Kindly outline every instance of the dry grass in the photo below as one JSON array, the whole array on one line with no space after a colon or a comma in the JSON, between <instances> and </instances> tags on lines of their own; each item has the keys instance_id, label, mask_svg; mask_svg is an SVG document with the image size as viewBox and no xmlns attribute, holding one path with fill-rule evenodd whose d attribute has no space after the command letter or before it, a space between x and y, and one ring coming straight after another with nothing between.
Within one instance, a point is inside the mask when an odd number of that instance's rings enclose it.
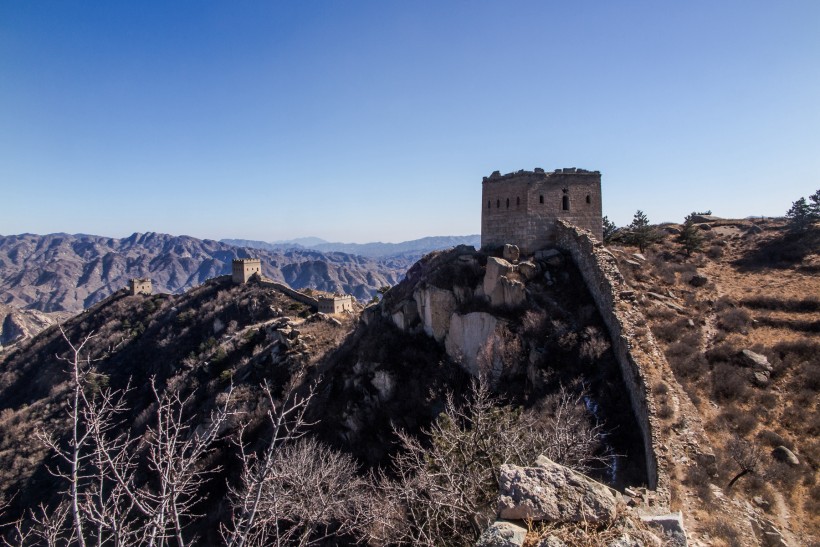
<instances>
[{"instance_id":1,"label":"dry grass","mask_svg":"<svg viewBox=\"0 0 820 547\"><path fill-rule=\"evenodd\" d=\"M770 221L761 234L745 235L747 221L732 221L709 232L705 253L694 256L689 263L697 265L697 273L708 277L707 285L696 288L682 281L693 272L678 273L676 283L670 284L672 271L683 262L672 237L653 248L652 267L629 273L629 280L636 289L646 291L671 290L685 311L681 313L664 310L654 302L645 302L647 319L675 374L696 405L713 447L723 447L732 435L754 440L764 449L763 468L751 481L746 476L733 487L733 494L749 500L757 494L765 499L783 496L779 504L770 503L771 518L783 528L787 522L796 536L810 543L820 540L820 520L817 509L820 503L820 410L818 406L820 384L820 277L813 265L820 263L820 247L803 244L798 252L776 253L783 226ZM739 535L731 523L707 512L700 531L708 533L715 545L741 545ZM752 372L737 355L747 348L767 356L773 368L768 386L752 383ZM693 467L683 484L704 507L713 503L707 487L699 486L712 479L720 485L733 470L724 465L720 477L710 479ZM802 461L800 467L776 466L768 452L780 443L793 449ZM777 263L768 263L765 257L777 255ZM789 241L789 249L798 244Z\"/></svg>"}]
</instances>

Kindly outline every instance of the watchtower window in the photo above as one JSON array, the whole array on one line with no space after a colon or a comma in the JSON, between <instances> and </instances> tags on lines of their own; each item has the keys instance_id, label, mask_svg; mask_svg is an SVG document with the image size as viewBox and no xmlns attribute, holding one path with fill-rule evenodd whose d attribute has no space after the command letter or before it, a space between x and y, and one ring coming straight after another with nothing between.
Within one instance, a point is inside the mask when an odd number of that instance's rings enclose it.
<instances>
[{"instance_id":1,"label":"watchtower window","mask_svg":"<svg viewBox=\"0 0 820 547\"><path fill-rule=\"evenodd\" d=\"M491 207L491 201L488 201L488 209L492 208Z\"/></svg>"},{"instance_id":2,"label":"watchtower window","mask_svg":"<svg viewBox=\"0 0 820 547\"><path fill-rule=\"evenodd\" d=\"M565 194L562 198L562 210L567 211L569 211L569 197Z\"/></svg>"},{"instance_id":3,"label":"watchtower window","mask_svg":"<svg viewBox=\"0 0 820 547\"><path fill-rule=\"evenodd\" d=\"M497 200L497 208L500 208L500 200Z\"/></svg>"},{"instance_id":4,"label":"watchtower window","mask_svg":"<svg viewBox=\"0 0 820 547\"><path fill-rule=\"evenodd\" d=\"M589 204L591 203L591 199L590 195L587 195L586 198L586 203Z\"/></svg>"},{"instance_id":5,"label":"watchtower window","mask_svg":"<svg viewBox=\"0 0 820 547\"><path fill-rule=\"evenodd\" d=\"M520 197L517 197L516 200L516 205L519 206L520 206Z\"/></svg>"},{"instance_id":6,"label":"watchtower window","mask_svg":"<svg viewBox=\"0 0 820 547\"><path fill-rule=\"evenodd\" d=\"M544 202L544 197L545 196L541 195L540 194L539 199L540 204L543 204Z\"/></svg>"},{"instance_id":7,"label":"watchtower window","mask_svg":"<svg viewBox=\"0 0 820 547\"><path fill-rule=\"evenodd\" d=\"M506 200L506 207L509 208L510 202L508 197Z\"/></svg>"}]
</instances>

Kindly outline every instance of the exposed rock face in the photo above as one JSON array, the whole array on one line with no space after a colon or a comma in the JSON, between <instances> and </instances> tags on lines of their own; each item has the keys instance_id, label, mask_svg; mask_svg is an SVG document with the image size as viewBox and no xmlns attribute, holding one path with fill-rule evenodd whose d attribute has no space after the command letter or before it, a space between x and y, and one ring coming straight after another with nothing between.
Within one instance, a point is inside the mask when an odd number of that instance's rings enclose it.
<instances>
[{"instance_id":1,"label":"exposed rock face","mask_svg":"<svg viewBox=\"0 0 820 547\"><path fill-rule=\"evenodd\" d=\"M515 245L505 244L503 248L503 253L502 255L505 261L506 260L513 263L518 261L520 254L519 248Z\"/></svg>"},{"instance_id":2,"label":"exposed rock face","mask_svg":"<svg viewBox=\"0 0 820 547\"><path fill-rule=\"evenodd\" d=\"M523 545L527 533L527 529L514 523L503 521L497 521L487 528L476 543L476 547L519 547Z\"/></svg>"},{"instance_id":3,"label":"exposed rock face","mask_svg":"<svg viewBox=\"0 0 820 547\"><path fill-rule=\"evenodd\" d=\"M483 286L484 294L489 298L491 305L496 307L500 306L517 307L522 305L526 300L526 292L524 284L517 280L510 279L509 275L516 271L516 266L503 259L492 257L488 257L487 266Z\"/></svg>"},{"instance_id":4,"label":"exposed rock face","mask_svg":"<svg viewBox=\"0 0 820 547\"><path fill-rule=\"evenodd\" d=\"M461 360L463 366L472 374L477 375L478 371L478 357L481 350L493 336L499 325L499 320L491 314L483 312L475 312L464 315L454 313L451 317L448 334L445 342L445 346L448 356L455 360Z\"/></svg>"},{"instance_id":5,"label":"exposed rock face","mask_svg":"<svg viewBox=\"0 0 820 547\"><path fill-rule=\"evenodd\" d=\"M43 330L68 318L73 314L66 312L45 313L35 310L23 310L0 304L0 346L10 346L20 341L34 336Z\"/></svg>"},{"instance_id":6,"label":"exposed rock face","mask_svg":"<svg viewBox=\"0 0 820 547\"><path fill-rule=\"evenodd\" d=\"M498 513L501 518L515 520L527 520L558 522L576 522L605 523L615 519L618 499L608 487L570 469L555 463L542 455L537 461L535 467L521 467L510 465L504 465L500 467Z\"/></svg>"},{"instance_id":7,"label":"exposed rock face","mask_svg":"<svg viewBox=\"0 0 820 547\"><path fill-rule=\"evenodd\" d=\"M432 286L415 291L413 296L418 306L418 313L422 321L424 332L439 342L443 342L448 331L450 319L456 307L456 300L452 291L442 289Z\"/></svg>"}]
</instances>

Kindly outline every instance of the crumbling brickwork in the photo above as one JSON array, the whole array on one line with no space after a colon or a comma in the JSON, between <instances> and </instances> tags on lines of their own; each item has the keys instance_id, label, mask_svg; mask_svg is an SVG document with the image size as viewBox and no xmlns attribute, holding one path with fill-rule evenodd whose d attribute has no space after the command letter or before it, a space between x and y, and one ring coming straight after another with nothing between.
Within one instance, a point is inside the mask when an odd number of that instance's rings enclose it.
<instances>
[{"instance_id":1,"label":"crumbling brickwork","mask_svg":"<svg viewBox=\"0 0 820 547\"><path fill-rule=\"evenodd\" d=\"M601 242L602 238L602 220L601 177L600 172L573 168L559 169L549 173L537 167L533 172L523 170L501 176L498 171L483 179L481 245L483 249L491 249L507 244L517 245L522 253L529 254L554 244L556 220L563 220L589 232Z\"/></svg>"}]
</instances>

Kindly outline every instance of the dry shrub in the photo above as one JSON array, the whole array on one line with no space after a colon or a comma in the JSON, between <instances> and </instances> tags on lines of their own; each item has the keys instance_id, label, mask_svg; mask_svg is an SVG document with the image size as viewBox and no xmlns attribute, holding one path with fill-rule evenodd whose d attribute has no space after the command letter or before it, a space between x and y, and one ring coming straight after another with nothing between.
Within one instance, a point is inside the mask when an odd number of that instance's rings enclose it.
<instances>
[{"instance_id":1,"label":"dry shrub","mask_svg":"<svg viewBox=\"0 0 820 547\"><path fill-rule=\"evenodd\" d=\"M808 494L804 503L804 510L809 514L820 515L820 485L815 485L808 489Z\"/></svg>"},{"instance_id":2,"label":"dry shrub","mask_svg":"<svg viewBox=\"0 0 820 547\"><path fill-rule=\"evenodd\" d=\"M755 309L762 309L776 311L785 311L803 313L807 313L820 311L820 298L814 297L810 297L802 299L790 299L765 296L757 296L741 300L743 306Z\"/></svg>"},{"instance_id":3,"label":"dry shrub","mask_svg":"<svg viewBox=\"0 0 820 547\"><path fill-rule=\"evenodd\" d=\"M757 438L762 442L773 447L779 446L781 445L785 446L791 450L794 446L776 432L767 429L763 429L757 434Z\"/></svg>"},{"instance_id":4,"label":"dry shrub","mask_svg":"<svg viewBox=\"0 0 820 547\"><path fill-rule=\"evenodd\" d=\"M713 245L709 247L706 253L709 258L716 260L722 258L724 254L724 248L720 245Z\"/></svg>"},{"instance_id":5,"label":"dry shrub","mask_svg":"<svg viewBox=\"0 0 820 547\"><path fill-rule=\"evenodd\" d=\"M687 468L686 475L683 482L688 486L693 487L699 498L706 504L711 504L714 500L710 486L711 478L705 468L699 465L692 465Z\"/></svg>"},{"instance_id":6,"label":"dry shrub","mask_svg":"<svg viewBox=\"0 0 820 547\"><path fill-rule=\"evenodd\" d=\"M757 420L754 414L740 410L736 406L732 405L722 411L721 416L739 436L745 436L753 430L757 424Z\"/></svg>"},{"instance_id":7,"label":"dry shrub","mask_svg":"<svg viewBox=\"0 0 820 547\"><path fill-rule=\"evenodd\" d=\"M737 529L729 521L725 520L719 516L713 516L712 520L704 524L703 528L708 534L714 538L720 539L724 541L728 547L746 547L742 540L741 536Z\"/></svg>"},{"instance_id":8,"label":"dry shrub","mask_svg":"<svg viewBox=\"0 0 820 547\"><path fill-rule=\"evenodd\" d=\"M712 375L714 396L720 401L724 402L729 401L745 401L748 397L749 389L747 381L736 367L723 363L719 363L714 369Z\"/></svg>"},{"instance_id":9,"label":"dry shrub","mask_svg":"<svg viewBox=\"0 0 820 547\"><path fill-rule=\"evenodd\" d=\"M652 330L654 335L661 340L665 342L670 343L680 339L681 337L681 333L685 333L689 329L690 329L687 318L679 318L672 321L656 323Z\"/></svg>"},{"instance_id":10,"label":"dry shrub","mask_svg":"<svg viewBox=\"0 0 820 547\"><path fill-rule=\"evenodd\" d=\"M746 310L739 308L730 308L718 312L717 317L718 318L717 327L727 332L736 332L746 334L751 323L752 318Z\"/></svg>"}]
</instances>

